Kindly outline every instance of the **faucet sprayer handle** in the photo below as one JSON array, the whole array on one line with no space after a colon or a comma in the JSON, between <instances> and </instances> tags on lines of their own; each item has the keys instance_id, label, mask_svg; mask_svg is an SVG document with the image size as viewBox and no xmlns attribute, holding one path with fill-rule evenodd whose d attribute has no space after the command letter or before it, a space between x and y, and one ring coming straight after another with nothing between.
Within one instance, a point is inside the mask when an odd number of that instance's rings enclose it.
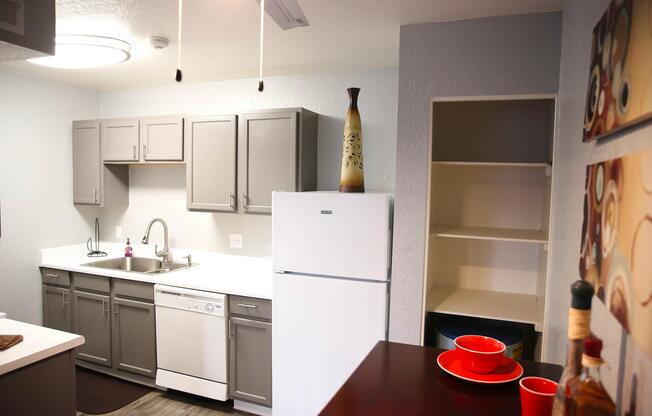
<instances>
[{"instance_id":1,"label":"faucet sprayer handle","mask_svg":"<svg viewBox=\"0 0 652 416\"><path fill-rule=\"evenodd\" d=\"M192 255L190 254L187 255L182 257L183 259L187 259L187 267L190 267L192 264Z\"/></svg>"}]
</instances>

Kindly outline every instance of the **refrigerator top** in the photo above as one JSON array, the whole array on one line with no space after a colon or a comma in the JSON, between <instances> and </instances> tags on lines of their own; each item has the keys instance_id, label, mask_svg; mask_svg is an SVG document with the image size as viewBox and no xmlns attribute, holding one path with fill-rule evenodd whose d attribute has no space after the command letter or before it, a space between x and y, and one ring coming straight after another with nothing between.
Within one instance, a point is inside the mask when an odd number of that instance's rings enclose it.
<instances>
[{"instance_id":1,"label":"refrigerator top","mask_svg":"<svg viewBox=\"0 0 652 416\"><path fill-rule=\"evenodd\" d=\"M273 267L275 271L380 281L387 281L389 277L391 252L392 212L392 195L387 193L291 192L273 192L273 205L272 227L273 239Z\"/></svg>"}]
</instances>

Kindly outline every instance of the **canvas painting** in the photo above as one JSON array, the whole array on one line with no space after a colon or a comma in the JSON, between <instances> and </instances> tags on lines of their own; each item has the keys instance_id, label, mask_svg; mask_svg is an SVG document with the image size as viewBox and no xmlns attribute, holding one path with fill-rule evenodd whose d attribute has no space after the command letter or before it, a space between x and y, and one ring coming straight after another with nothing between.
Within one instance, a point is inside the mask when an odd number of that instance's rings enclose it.
<instances>
[{"instance_id":1,"label":"canvas painting","mask_svg":"<svg viewBox=\"0 0 652 416\"><path fill-rule=\"evenodd\" d=\"M648 119L652 118L652 3L648 0L613 0L593 30L588 86L585 109L583 141L591 141L605 136Z\"/></svg>"},{"instance_id":2,"label":"canvas painting","mask_svg":"<svg viewBox=\"0 0 652 416\"><path fill-rule=\"evenodd\" d=\"M580 276L594 284L597 295L648 356L652 356L652 149L638 153L587 166L580 262Z\"/></svg>"}]
</instances>

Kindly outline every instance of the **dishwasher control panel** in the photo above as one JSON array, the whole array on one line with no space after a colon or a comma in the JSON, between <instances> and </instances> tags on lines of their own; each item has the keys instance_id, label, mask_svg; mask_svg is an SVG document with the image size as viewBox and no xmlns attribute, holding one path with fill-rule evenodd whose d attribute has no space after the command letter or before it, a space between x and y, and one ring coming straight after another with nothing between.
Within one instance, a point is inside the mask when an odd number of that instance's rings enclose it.
<instances>
[{"instance_id":1,"label":"dishwasher control panel","mask_svg":"<svg viewBox=\"0 0 652 416\"><path fill-rule=\"evenodd\" d=\"M175 287L162 285L155 285L155 305L177 309L186 310L210 315L225 316L226 295L222 294Z\"/></svg>"}]
</instances>

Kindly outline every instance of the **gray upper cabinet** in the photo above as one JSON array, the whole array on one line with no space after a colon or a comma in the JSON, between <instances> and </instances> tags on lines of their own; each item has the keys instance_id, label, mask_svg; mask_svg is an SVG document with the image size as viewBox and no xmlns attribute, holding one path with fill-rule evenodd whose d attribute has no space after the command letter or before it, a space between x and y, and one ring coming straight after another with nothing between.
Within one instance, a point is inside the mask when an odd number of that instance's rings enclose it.
<instances>
[{"instance_id":1,"label":"gray upper cabinet","mask_svg":"<svg viewBox=\"0 0 652 416\"><path fill-rule=\"evenodd\" d=\"M171 116L167 117L160 117L140 119L140 137L142 144L142 161L183 161L184 157L183 151L184 131L183 133L184 123L183 117L179 116Z\"/></svg>"},{"instance_id":2,"label":"gray upper cabinet","mask_svg":"<svg viewBox=\"0 0 652 416\"><path fill-rule=\"evenodd\" d=\"M233 211L237 209L236 177L237 143L237 132L236 116L212 116L210 117L193 117L188 120L186 131L188 135L187 146L187 170L186 175L187 209L222 211Z\"/></svg>"},{"instance_id":3,"label":"gray upper cabinet","mask_svg":"<svg viewBox=\"0 0 652 416\"><path fill-rule=\"evenodd\" d=\"M104 162L137 162L139 159L139 121L136 119L123 119L121 120L109 120L101 122L101 133L103 150L102 151Z\"/></svg>"},{"instance_id":4,"label":"gray upper cabinet","mask_svg":"<svg viewBox=\"0 0 652 416\"><path fill-rule=\"evenodd\" d=\"M103 154L106 150L106 137L114 140L110 142L110 149L116 149L116 143L124 142L125 131L133 132L133 128L119 127L127 123L105 122L94 120L74 121L72 134L73 164L73 203L90 205L105 206L108 202L113 206L128 206L128 165L103 165ZM133 146L130 146L129 154L123 157L130 157L133 153ZM122 144L125 148L129 146Z\"/></svg>"},{"instance_id":5,"label":"gray upper cabinet","mask_svg":"<svg viewBox=\"0 0 652 416\"><path fill-rule=\"evenodd\" d=\"M257 403L268 406L272 406L272 356L271 337L272 323L233 317L230 320L230 328L229 339L230 343L229 354L229 389L231 397Z\"/></svg>"},{"instance_id":6,"label":"gray upper cabinet","mask_svg":"<svg viewBox=\"0 0 652 416\"><path fill-rule=\"evenodd\" d=\"M0 56L5 60L21 60L55 54L55 29L56 23L55 0L1 0L0 5Z\"/></svg>"},{"instance_id":7,"label":"gray upper cabinet","mask_svg":"<svg viewBox=\"0 0 652 416\"><path fill-rule=\"evenodd\" d=\"M73 303L74 307L73 320L73 333L85 336L85 343L76 349L77 358L107 366L111 366L111 340L110 295L96 294L77 290L73 290Z\"/></svg>"},{"instance_id":8,"label":"gray upper cabinet","mask_svg":"<svg viewBox=\"0 0 652 416\"><path fill-rule=\"evenodd\" d=\"M316 114L304 109L285 109L240 115L239 142L239 170L242 211L246 213L271 213L271 192L276 191L307 191L316 189L317 120Z\"/></svg>"},{"instance_id":9,"label":"gray upper cabinet","mask_svg":"<svg viewBox=\"0 0 652 416\"><path fill-rule=\"evenodd\" d=\"M43 296L43 326L63 331L70 332L72 328L71 316L70 293L70 289L45 285L42 286Z\"/></svg>"},{"instance_id":10,"label":"gray upper cabinet","mask_svg":"<svg viewBox=\"0 0 652 416\"><path fill-rule=\"evenodd\" d=\"M102 201L102 171L100 137L100 125L99 121L75 121L73 125L73 202L79 204L101 205Z\"/></svg>"},{"instance_id":11,"label":"gray upper cabinet","mask_svg":"<svg viewBox=\"0 0 652 416\"><path fill-rule=\"evenodd\" d=\"M155 309L153 304L132 300L114 297L113 302L113 353L114 367L121 370L154 378L156 374L156 350L155 327Z\"/></svg>"}]
</instances>

